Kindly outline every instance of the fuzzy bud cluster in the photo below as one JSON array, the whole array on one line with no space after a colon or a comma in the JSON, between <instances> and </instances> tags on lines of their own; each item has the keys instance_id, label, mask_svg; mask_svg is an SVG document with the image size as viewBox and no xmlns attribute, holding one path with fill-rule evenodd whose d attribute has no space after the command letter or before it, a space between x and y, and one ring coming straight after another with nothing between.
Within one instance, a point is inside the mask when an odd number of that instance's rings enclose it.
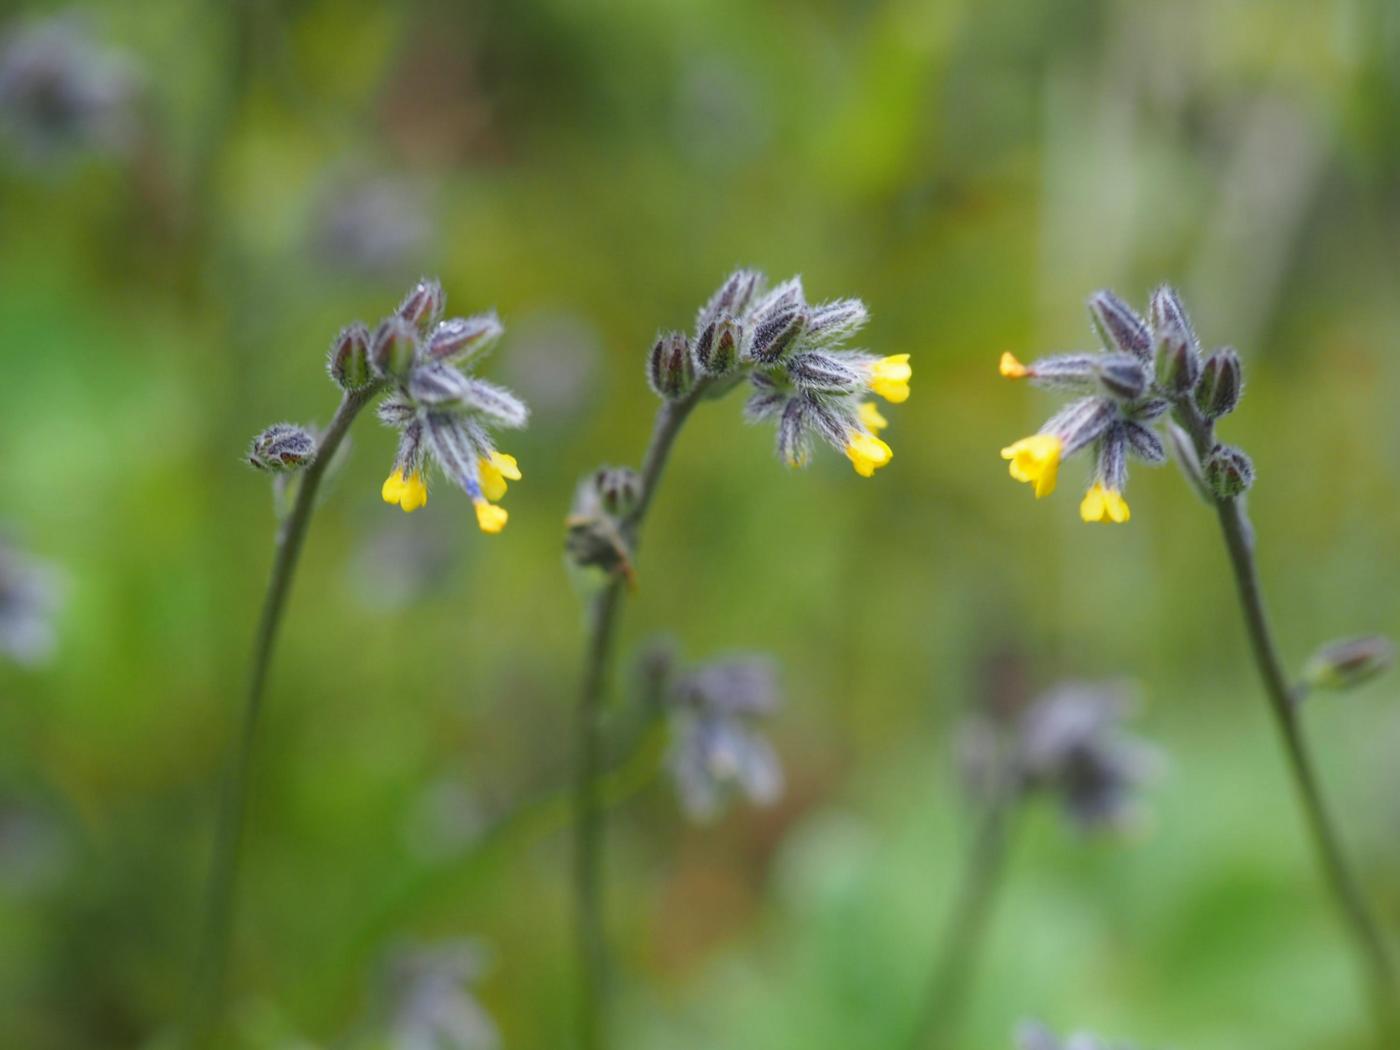
<instances>
[{"instance_id":1,"label":"fuzzy bud cluster","mask_svg":"<svg viewBox=\"0 0 1400 1050\"><path fill-rule=\"evenodd\" d=\"M639 504L642 494L640 475L628 468L604 466L578 484L566 525L565 551L571 562L581 568L597 568L609 575L620 575L631 581L632 573L629 545L625 538L625 523Z\"/></svg>"},{"instance_id":2,"label":"fuzzy bud cluster","mask_svg":"<svg viewBox=\"0 0 1400 1050\"><path fill-rule=\"evenodd\" d=\"M314 436L305 428L290 423L279 423L268 427L254 438L247 455L249 464L256 469L272 472L286 472L298 470L310 464L315 455L316 443Z\"/></svg>"},{"instance_id":3,"label":"fuzzy bud cluster","mask_svg":"<svg viewBox=\"0 0 1400 1050\"><path fill-rule=\"evenodd\" d=\"M1383 636L1374 635L1336 641L1323 645L1309 660L1304 669L1304 681L1313 688L1340 691L1352 689L1387 671L1395 663L1396 652L1395 645Z\"/></svg>"}]
</instances>

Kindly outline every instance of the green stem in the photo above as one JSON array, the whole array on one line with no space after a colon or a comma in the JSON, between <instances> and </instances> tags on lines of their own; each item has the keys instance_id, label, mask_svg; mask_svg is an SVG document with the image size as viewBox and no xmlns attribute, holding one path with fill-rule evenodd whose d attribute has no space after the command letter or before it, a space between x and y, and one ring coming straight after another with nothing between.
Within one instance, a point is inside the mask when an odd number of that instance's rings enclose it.
<instances>
[{"instance_id":1,"label":"green stem","mask_svg":"<svg viewBox=\"0 0 1400 1050\"><path fill-rule=\"evenodd\" d=\"M1286 675L1267 617L1255 559L1252 528L1238 499L1216 500L1215 506L1233 571L1252 652L1283 747L1317 856L1332 895L1351 936L1365 972L1377 1027L1378 1047L1393 1047L1400 1032L1400 1012L1397 1008L1395 968L1383 936L1345 854L1337 826L1327 806L1301 720L1299 698ZM1174 416L1189 434L1203 463L1214 445L1212 426L1187 401L1177 404Z\"/></svg>"},{"instance_id":2,"label":"green stem","mask_svg":"<svg viewBox=\"0 0 1400 1050\"><path fill-rule=\"evenodd\" d=\"M321 482L337 450L356 416L378 391L378 383L346 394L321 438L312 463L303 471L293 507L278 529L275 554L254 645L248 685L237 744L225 778L219 813L215 850L206 903L206 915L185 1042L190 1047L208 1046L219 1026L237 898L237 882L254 749L268 674L282 617Z\"/></svg>"},{"instance_id":3,"label":"green stem","mask_svg":"<svg viewBox=\"0 0 1400 1050\"><path fill-rule=\"evenodd\" d=\"M610 967L606 945L603 860L605 831L604 811L596 787L605 759L604 722L612 669L617 617L622 604L624 580L619 576L612 578L591 603L583 675L577 710L578 747L574 799L576 809L573 878L578 979L577 1023L581 1050L601 1050L608 1046L608 1010ZM702 378L685 398L665 402L659 410L640 472L640 493L637 506L620 525L631 556L635 554L642 526L675 441L686 420L709 386Z\"/></svg>"}]
</instances>

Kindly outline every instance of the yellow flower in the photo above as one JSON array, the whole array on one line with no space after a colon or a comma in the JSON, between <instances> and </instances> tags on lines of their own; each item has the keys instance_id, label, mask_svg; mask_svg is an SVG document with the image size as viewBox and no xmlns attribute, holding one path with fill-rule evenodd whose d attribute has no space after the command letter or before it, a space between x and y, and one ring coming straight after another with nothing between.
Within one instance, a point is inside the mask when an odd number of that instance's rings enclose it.
<instances>
[{"instance_id":1,"label":"yellow flower","mask_svg":"<svg viewBox=\"0 0 1400 1050\"><path fill-rule=\"evenodd\" d=\"M1010 352L1003 352L999 364L999 372L1001 376L1014 379L1023 378L1029 374L1029 369Z\"/></svg>"},{"instance_id":2,"label":"yellow flower","mask_svg":"<svg viewBox=\"0 0 1400 1050\"><path fill-rule=\"evenodd\" d=\"M1052 434L1037 434L1018 441L1001 451L1002 458L1009 461L1009 472L1012 479L1033 484L1036 498L1042 498L1054 491L1062 449L1061 439Z\"/></svg>"},{"instance_id":3,"label":"yellow flower","mask_svg":"<svg viewBox=\"0 0 1400 1050\"><path fill-rule=\"evenodd\" d=\"M864 401L859 405L858 414L861 423L870 431L876 434L888 426L888 421L880 412L875 402L871 401Z\"/></svg>"},{"instance_id":4,"label":"yellow flower","mask_svg":"<svg viewBox=\"0 0 1400 1050\"><path fill-rule=\"evenodd\" d=\"M1126 523L1130 518L1130 508L1120 492L1106 487L1100 482L1096 482L1087 492L1080 506L1080 515L1084 522L1103 522Z\"/></svg>"},{"instance_id":5,"label":"yellow flower","mask_svg":"<svg viewBox=\"0 0 1400 1050\"><path fill-rule=\"evenodd\" d=\"M506 480L519 481L522 477L516 459L512 456L494 450L489 457L479 458L478 464L481 483L484 494L488 500L497 501L503 497L507 490Z\"/></svg>"},{"instance_id":6,"label":"yellow flower","mask_svg":"<svg viewBox=\"0 0 1400 1050\"><path fill-rule=\"evenodd\" d=\"M912 369L909 363L910 353L885 357L869 365L870 379L870 390L891 403L901 403L907 400L910 395L909 379L912 375Z\"/></svg>"},{"instance_id":7,"label":"yellow flower","mask_svg":"<svg viewBox=\"0 0 1400 1050\"><path fill-rule=\"evenodd\" d=\"M474 504L479 527L483 532L493 534L501 532L508 520L508 512L503 508L484 499L475 499Z\"/></svg>"},{"instance_id":8,"label":"yellow flower","mask_svg":"<svg viewBox=\"0 0 1400 1050\"><path fill-rule=\"evenodd\" d=\"M856 472L864 477L871 477L877 469L887 464L892 457L892 449L883 441L870 433L858 432L851 437L845 449L845 453L852 462Z\"/></svg>"},{"instance_id":9,"label":"yellow flower","mask_svg":"<svg viewBox=\"0 0 1400 1050\"><path fill-rule=\"evenodd\" d=\"M416 471L405 476L402 470L396 470L384 482L381 489L382 498L386 503L399 505L406 513L411 512L426 504L428 497L427 488L423 481L420 473Z\"/></svg>"}]
</instances>

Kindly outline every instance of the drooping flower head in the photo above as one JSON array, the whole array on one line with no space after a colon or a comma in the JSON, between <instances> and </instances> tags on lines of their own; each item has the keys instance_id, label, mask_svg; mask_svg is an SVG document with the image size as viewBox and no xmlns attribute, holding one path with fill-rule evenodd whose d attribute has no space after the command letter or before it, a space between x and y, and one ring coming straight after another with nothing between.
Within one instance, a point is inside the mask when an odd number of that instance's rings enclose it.
<instances>
[{"instance_id":1,"label":"drooping flower head","mask_svg":"<svg viewBox=\"0 0 1400 1050\"><path fill-rule=\"evenodd\" d=\"M688 396L699 382L706 383L711 394L723 393L746 378L753 389L744 411L749 422L771 421L776 425L778 456L791 467L804 466L810 461L812 438L818 438L848 457L857 473L868 478L892 459L892 449L879 435L888 424L870 394L895 404L908 400L912 370L907 353L883 357L845 347L869 319L864 303L848 298L815 305L807 304L800 278L795 277L765 292L763 275L751 269L732 274L697 313L693 338L677 331L659 337L649 358L648 379L658 394L670 400Z\"/></svg>"},{"instance_id":2,"label":"drooping flower head","mask_svg":"<svg viewBox=\"0 0 1400 1050\"><path fill-rule=\"evenodd\" d=\"M432 461L473 500L480 529L491 534L502 530L508 513L498 505L510 482L522 478L515 458L495 448L490 427L522 428L529 418L526 406L510 392L464 371L481 360L504 331L495 313L443 320L444 296L438 281L422 280L411 290L394 314L383 320L372 334L360 323L342 331L331 350L331 373L347 370L345 363L366 360L370 373L393 388L378 408L380 420L399 431L399 443L393 469L381 488L382 499L410 513L428 503L427 468Z\"/></svg>"},{"instance_id":3,"label":"drooping flower head","mask_svg":"<svg viewBox=\"0 0 1400 1050\"><path fill-rule=\"evenodd\" d=\"M1217 351L1202 365L1199 344L1180 299L1171 288L1163 286L1153 293L1148 321L1110 291L1097 291L1088 304L1094 328L1105 349L1051 356L1025 364L1010 353L1003 353L998 366L1001 376L1080 395L1043 425L1038 433L1015 442L1001 451L1013 479L1032 484L1037 498L1053 493L1060 463L1085 449L1092 450L1093 464L1089 485L1079 507L1083 521L1125 523L1131 518L1125 495L1130 457L1154 465L1166 462L1166 450L1155 428L1175 402L1190 397L1203 404L1202 410L1211 420L1233 409L1239 395L1239 360L1232 350Z\"/></svg>"}]
</instances>

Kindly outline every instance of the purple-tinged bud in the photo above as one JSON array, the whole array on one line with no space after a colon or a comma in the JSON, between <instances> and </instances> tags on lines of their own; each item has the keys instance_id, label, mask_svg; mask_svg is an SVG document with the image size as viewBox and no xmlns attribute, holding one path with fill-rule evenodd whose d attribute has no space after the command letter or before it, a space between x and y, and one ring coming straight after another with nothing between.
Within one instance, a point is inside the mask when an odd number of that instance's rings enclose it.
<instances>
[{"instance_id":1,"label":"purple-tinged bud","mask_svg":"<svg viewBox=\"0 0 1400 1050\"><path fill-rule=\"evenodd\" d=\"M1126 441L1129 452L1136 457L1152 465L1159 465L1165 462L1167 458L1166 450L1160 439L1153 430L1136 422L1128 420L1118 424Z\"/></svg>"},{"instance_id":2,"label":"purple-tinged bud","mask_svg":"<svg viewBox=\"0 0 1400 1050\"><path fill-rule=\"evenodd\" d=\"M1062 443L1061 460L1065 459L1096 440L1105 432L1119 415L1112 401L1103 397L1095 396L1074 401L1064 407L1042 426L1041 433L1052 434L1060 438Z\"/></svg>"},{"instance_id":3,"label":"purple-tinged bud","mask_svg":"<svg viewBox=\"0 0 1400 1050\"><path fill-rule=\"evenodd\" d=\"M381 322L371 339L370 360L376 375L382 378L402 378L412 366L417 350L417 333L415 327L408 321L398 316L392 316Z\"/></svg>"},{"instance_id":4,"label":"purple-tinged bud","mask_svg":"<svg viewBox=\"0 0 1400 1050\"><path fill-rule=\"evenodd\" d=\"M1103 389L1112 396L1122 401L1133 402L1139 400L1146 393L1149 379L1140 360L1131 354L1110 353L1100 356L1096 362L1098 379Z\"/></svg>"},{"instance_id":5,"label":"purple-tinged bud","mask_svg":"<svg viewBox=\"0 0 1400 1050\"><path fill-rule=\"evenodd\" d=\"M769 365L776 363L792 348L806 327L808 316L806 309L799 304L773 311L757 323L747 355L762 364Z\"/></svg>"},{"instance_id":6,"label":"purple-tinged bud","mask_svg":"<svg viewBox=\"0 0 1400 1050\"><path fill-rule=\"evenodd\" d=\"M697 332L702 331L714 321L726 315L742 318L763 280L762 274L754 270L739 270L730 275L699 312L696 324Z\"/></svg>"},{"instance_id":7,"label":"purple-tinged bud","mask_svg":"<svg viewBox=\"0 0 1400 1050\"><path fill-rule=\"evenodd\" d=\"M603 509L614 518L620 518L632 512L639 503L641 496L641 479L637 472L629 468L612 467L599 469L594 476L593 483Z\"/></svg>"},{"instance_id":8,"label":"purple-tinged bud","mask_svg":"<svg viewBox=\"0 0 1400 1050\"><path fill-rule=\"evenodd\" d=\"M1254 479L1254 468L1248 455L1238 448L1227 445L1217 445L1203 463L1203 475L1209 490L1218 500L1227 501L1244 494L1252 486Z\"/></svg>"},{"instance_id":9,"label":"purple-tinged bud","mask_svg":"<svg viewBox=\"0 0 1400 1050\"><path fill-rule=\"evenodd\" d=\"M289 472L308 466L315 454L315 440L311 433L304 428L293 424L279 423L268 427L254 438L248 453L248 463L256 469L275 472Z\"/></svg>"},{"instance_id":10,"label":"purple-tinged bud","mask_svg":"<svg viewBox=\"0 0 1400 1050\"><path fill-rule=\"evenodd\" d=\"M1320 648L1305 665L1304 678L1308 685L1314 688L1341 691L1356 687L1388 670L1395 661L1396 652L1394 644L1383 636L1374 635L1330 642Z\"/></svg>"},{"instance_id":11,"label":"purple-tinged bud","mask_svg":"<svg viewBox=\"0 0 1400 1050\"><path fill-rule=\"evenodd\" d=\"M702 372L708 376L717 377L730 373L737 365L739 349L743 338L743 327L737 319L726 316L718 319L707 325L700 334L694 348L695 361Z\"/></svg>"},{"instance_id":12,"label":"purple-tinged bud","mask_svg":"<svg viewBox=\"0 0 1400 1050\"><path fill-rule=\"evenodd\" d=\"M651 350L648 361L648 380L653 390L661 397L668 400L677 400L687 396L694 384L694 367L688 339L682 332L671 332L660 337Z\"/></svg>"},{"instance_id":13,"label":"purple-tinged bud","mask_svg":"<svg viewBox=\"0 0 1400 1050\"><path fill-rule=\"evenodd\" d=\"M363 323L355 322L342 330L332 344L328 356L328 372L340 388L346 391L360 390L369 385L373 378L369 358L370 333Z\"/></svg>"},{"instance_id":14,"label":"purple-tinged bud","mask_svg":"<svg viewBox=\"0 0 1400 1050\"><path fill-rule=\"evenodd\" d=\"M469 363L483 356L503 334L503 326L495 313L491 312L464 318L452 318L438 324L428 339L427 352L433 359L463 363Z\"/></svg>"},{"instance_id":15,"label":"purple-tinged bud","mask_svg":"<svg viewBox=\"0 0 1400 1050\"><path fill-rule=\"evenodd\" d=\"M471 382L463 374L452 367L437 363L428 363L412 368L408 374L406 386L408 395L413 401L425 406L438 407L464 403L472 393Z\"/></svg>"},{"instance_id":16,"label":"purple-tinged bud","mask_svg":"<svg viewBox=\"0 0 1400 1050\"><path fill-rule=\"evenodd\" d=\"M837 356L819 351L805 351L790 357L785 364L787 374L790 380L801 389L821 393L853 393L864 388L869 382L869 373L853 368Z\"/></svg>"},{"instance_id":17,"label":"purple-tinged bud","mask_svg":"<svg viewBox=\"0 0 1400 1050\"><path fill-rule=\"evenodd\" d=\"M1157 385L1163 393L1174 398L1183 397L1193 390L1200 375L1201 365L1198 353L1189 332L1173 322L1156 329L1155 364Z\"/></svg>"},{"instance_id":18,"label":"purple-tinged bud","mask_svg":"<svg viewBox=\"0 0 1400 1050\"><path fill-rule=\"evenodd\" d=\"M1127 303L1110 291L1102 290L1091 296L1088 304L1094 329L1107 350L1133 354L1145 362L1151 359L1152 341L1146 324Z\"/></svg>"},{"instance_id":19,"label":"purple-tinged bud","mask_svg":"<svg viewBox=\"0 0 1400 1050\"><path fill-rule=\"evenodd\" d=\"M1235 350L1227 347L1214 352L1205 361L1194 392L1197 407L1207 420L1215 420L1233 411L1238 404L1242 391L1242 369L1240 360Z\"/></svg>"},{"instance_id":20,"label":"purple-tinged bud","mask_svg":"<svg viewBox=\"0 0 1400 1050\"><path fill-rule=\"evenodd\" d=\"M407 294L396 311L397 315L412 324L425 335L441 318L445 303L445 296L440 281L424 278L419 281Z\"/></svg>"},{"instance_id":21,"label":"purple-tinged bud","mask_svg":"<svg viewBox=\"0 0 1400 1050\"><path fill-rule=\"evenodd\" d=\"M1193 349L1200 349L1194 330L1181 299L1174 289L1163 284L1152 293L1149 308L1149 317L1150 327L1160 341L1162 333L1172 328L1178 329L1183 334Z\"/></svg>"},{"instance_id":22,"label":"purple-tinged bud","mask_svg":"<svg viewBox=\"0 0 1400 1050\"><path fill-rule=\"evenodd\" d=\"M869 318L868 310L863 302L857 299L845 299L823 304L812 308L807 329L808 336L820 346L832 346L847 339L865 325Z\"/></svg>"}]
</instances>

